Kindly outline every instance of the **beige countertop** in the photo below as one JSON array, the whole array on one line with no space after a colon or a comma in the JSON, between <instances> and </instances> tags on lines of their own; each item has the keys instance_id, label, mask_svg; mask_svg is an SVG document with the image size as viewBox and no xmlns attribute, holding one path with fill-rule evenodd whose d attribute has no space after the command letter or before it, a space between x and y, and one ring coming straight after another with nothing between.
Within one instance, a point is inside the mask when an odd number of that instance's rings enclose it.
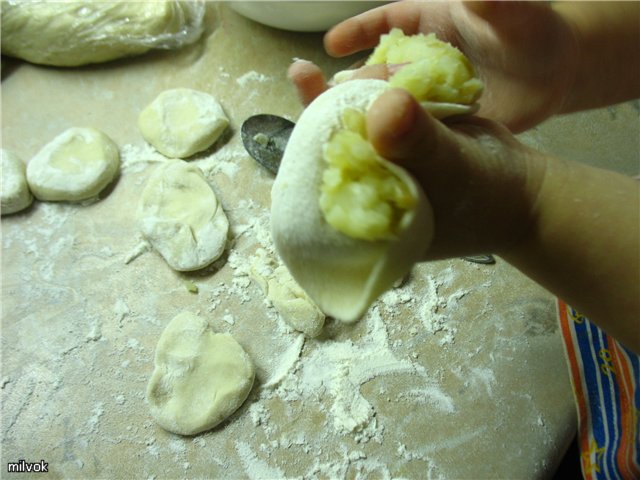
<instances>
[{"instance_id":1,"label":"beige countertop","mask_svg":"<svg viewBox=\"0 0 640 480\"><path fill-rule=\"evenodd\" d=\"M575 431L575 412L556 318L554 297L499 259L495 266L482 266L455 259L416 266L406 284L384 295L361 322L349 327L330 320L320 338L309 340L288 329L247 272L259 249L271 253L268 210L272 178L244 152L238 132L243 120L254 113L274 113L295 119L302 109L284 75L293 57L309 58L330 73L346 67L355 59L332 60L323 53L321 35L279 31L253 23L222 5L210 5L208 31L198 44L177 52L163 52L97 66L72 69L45 68L12 61L5 65L2 83L2 145L27 160L56 135L71 126L91 126L106 132L121 148L123 167L118 181L99 201L85 204L35 203L29 210L2 219L2 465L20 459L49 462L49 478L488 478L537 478L549 476ZM191 274L176 274L155 252L141 252L135 212L141 187L162 158L143 142L136 126L137 115L159 92L171 87L188 87L210 92L220 100L232 123L228 134L209 151L192 159L205 173L230 218L231 234L226 254L210 268ZM200 314L219 331L232 333L253 358L257 368L257 381L246 403L224 425L194 437L179 437L157 427L145 401L145 388L152 371L154 348L165 325L184 309ZM553 152L573 156L578 145L589 153L586 162L597 163L605 156L617 162L611 167L634 174L640 149L628 125L639 117L635 105L629 105L554 120L525 135L523 140ZM187 291L188 281L199 286L196 294Z\"/></svg>"}]
</instances>

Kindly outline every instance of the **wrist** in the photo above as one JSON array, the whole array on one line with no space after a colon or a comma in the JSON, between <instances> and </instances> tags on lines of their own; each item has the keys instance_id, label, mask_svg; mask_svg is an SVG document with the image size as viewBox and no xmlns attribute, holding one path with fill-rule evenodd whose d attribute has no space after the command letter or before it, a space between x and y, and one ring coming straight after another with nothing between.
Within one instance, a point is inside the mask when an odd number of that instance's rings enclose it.
<instances>
[{"instance_id":1,"label":"wrist","mask_svg":"<svg viewBox=\"0 0 640 480\"><path fill-rule=\"evenodd\" d=\"M531 239L537 236L544 220L544 213L548 206L548 193L550 178L558 175L562 170L561 162L529 147L523 146L525 150L524 158L525 172L525 182L523 190L523 202L525 206L522 210L520 221L518 222L517 235L513 237L510 243L496 253L511 263L521 256L527 257L527 250Z\"/></svg>"},{"instance_id":2,"label":"wrist","mask_svg":"<svg viewBox=\"0 0 640 480\"><path fill-rule=\"evenodd\" d=\"M548 156L520 143L503 127L487 120L477 118L450 126L461 136L456 149L441 156L448 162L438 164L437 170L428 172L419 179L433 205L436 216L436 233L431 249L428 253L429 259L476 254L489 251L502 256L518 250L539 226L540 205L544 203L543 189L550 161ZM447 167L451 167L453 171L447 174Z\"/></svg>"}]
</instances>

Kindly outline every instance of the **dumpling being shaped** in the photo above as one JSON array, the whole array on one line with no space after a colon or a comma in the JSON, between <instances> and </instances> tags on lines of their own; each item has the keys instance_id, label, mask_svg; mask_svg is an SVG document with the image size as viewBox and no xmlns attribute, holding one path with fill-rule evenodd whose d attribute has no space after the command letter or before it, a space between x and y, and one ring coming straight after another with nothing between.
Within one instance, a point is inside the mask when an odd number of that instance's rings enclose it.
<instances>
[{"instance_id":1,"label":"dumpling being shaped","mask_svg":"<svg viewBox=\"0 0 640 480\"><path fill-rule=\"evenodd\" d=\"M375 299L409 271L414 264L422 258L433 237L433 218L431 205L414 178L405 170L379 157L373 167L386 172L404 192L408 205L388 234L374 220L363 229L354 228L337 213L339 230L327 221L327 208L321 208L321 198L326 191L328 163L325 159L326 146L339 131L345 132L345 111L365 112L375 99L391 87L383 80L366 79L350 81L333 87L314 100L303 112L290 137L272 192L271 226L273 240L278 253L298 283L326 314L344 322L354 322L362 316ZM367 185L358 185L355 189L367 191Z\"/></svg>"}]
</instances>

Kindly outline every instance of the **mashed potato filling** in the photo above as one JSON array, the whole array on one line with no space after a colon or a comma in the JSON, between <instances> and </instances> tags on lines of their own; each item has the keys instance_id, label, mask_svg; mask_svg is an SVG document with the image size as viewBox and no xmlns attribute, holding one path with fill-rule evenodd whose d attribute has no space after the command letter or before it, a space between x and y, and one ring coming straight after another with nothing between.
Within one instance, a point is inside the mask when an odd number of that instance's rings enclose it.
<instances>
[{"instance_id":1,"label":"mashed potato filling","mask_svg":"<svg viewBox=\"0 0 640 480\"><path fill-rule=\"evenodd\" d=\"M407 90L419 101L427 101L463 104L470 104L476 101L482 92L483 84L477 77L473 67L469 61L459 50L448 43L438 40L433 33L427 35L421 34L406 36L399 28L394 28L387 34L382 36L379 44L367 61L367 65L376 64L407 64L388 79L391 86Z\"/></svg>"},{"instance_id":2,"label":"mashed potato filling","mask_svg":"<svg viewBox=\"0 0 640 480\"><path fill-rule=\"evenodd\" d=\"M399 176L394 166L381 157L367 139L365 112L348 107L342 114L342 125L330 138L324 146L323 157L326 164L320 188L319 205L325 219L335 230L353 238L372 241L396 238L401 233L404 216L416 206L417 198L405 179ZM381 37L381 41L368 60L366 64L407 64L389 79L390 86L405 89L421 102L469 105L475 102L481 93L484 84L476 77L473 67L465 56L453 46L436 38L434 34L406 36L400 29L393 29L390 33Z\"/></svg>"},{"instance_id":3,"label":"mashed potato filling","mask_svg":"<svg viewBox=\"0 0 640 480\"><path fill-rule=\"evenodd\" d=\"M416 205L417 197L400 177L390 170L388 162L381 157L367 139L364 112L348 107L342 114L342 129L338 130L324 146L323 158L328 165L323 173L319 203L325 219L332 227L350 237L366 240L378 240L394 238L399 232L402 218L405 213Z\"/></svg>"}]
</instances>

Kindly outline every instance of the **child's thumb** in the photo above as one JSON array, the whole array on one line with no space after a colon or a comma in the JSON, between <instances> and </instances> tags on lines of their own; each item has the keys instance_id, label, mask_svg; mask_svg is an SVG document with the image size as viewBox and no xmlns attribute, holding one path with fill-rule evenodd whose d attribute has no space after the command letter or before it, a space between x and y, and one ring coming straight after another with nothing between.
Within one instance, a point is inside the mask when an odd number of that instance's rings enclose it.
<instances>
[{"instance_id":1,"label":"child's thumb","mask_svg":"<svg viewBox=\"0 0 640 480\"><path fill-rule=\"evenodd\" d=\"M459 147L453 134L446 126L425 112L409 93L400 89L394 89L386 92L373 103L367 115L368 138L381 156L411 171L426 188L429 181L429 171L437 167L440 176L450 169L439 161L457 156Z\"/></svg>"}]
</instances>

